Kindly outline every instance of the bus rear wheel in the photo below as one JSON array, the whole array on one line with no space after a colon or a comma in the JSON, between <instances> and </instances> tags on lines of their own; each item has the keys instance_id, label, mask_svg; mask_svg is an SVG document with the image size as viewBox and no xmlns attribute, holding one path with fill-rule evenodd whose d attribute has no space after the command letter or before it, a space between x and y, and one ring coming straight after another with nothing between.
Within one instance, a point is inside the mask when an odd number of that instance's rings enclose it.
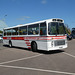
<instances>
[{"instance_id":1,"label":"bus rear wheel","mask_svg":"<svg viewBox=\"0 0 75 75\"><path fill-rule=\"evenodd\" d=\"M36 42L32 42L31 47L32 51L35 52L37 51L37 46Z\"/></svg>"},{"instance_id":2,"label":"bus rear wheel","mask_svg":"<svg viewBox=\"0 0 75 75\"><path fill-rule=\"evenodd\" d=\"M12 45L12 42L10 40L9 42L9 46L11 49Z\"/></svg>"}]
</instances>

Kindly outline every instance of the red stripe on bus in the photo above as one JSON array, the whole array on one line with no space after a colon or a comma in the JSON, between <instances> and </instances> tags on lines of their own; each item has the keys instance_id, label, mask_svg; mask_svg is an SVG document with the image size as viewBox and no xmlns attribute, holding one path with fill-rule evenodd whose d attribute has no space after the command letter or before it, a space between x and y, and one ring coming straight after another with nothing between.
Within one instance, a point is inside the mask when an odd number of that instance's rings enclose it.
<instances>
[{"instance_id":1,"label":"red stripe on bus","mask_svg":"<svg viewBox=\"0 0 75 75\"><path fill-rule=\"evenodd\" d=\"M32 36L34 37L3 37L3 39L7 39L10 40L8 39L15 40L23 40L27 41L32 40L45 40L58 39L65 39L67 37L65 36L47 36L43 37L37 36L39 37L34 36L36 37Z\"/></svg>"},{"instance_id":2,"label":"red stripe on bus","mask_svg":"<svg viewBox=\"0 0 75 75\"><path fill-rule=\"evenodd\" d=\"M30 40L26 40L24 41L28 41Z\"/></svg>"},{"instance_id":3,"label":"red stripe on bus","mask_svg":"<svg viewBox=\"0 0 75 75\"><path fill-rule=\"evenodd\" d=\"M7 37L3 37L3 39L7 39Z\"/></svg>"},{"instance_id":4,"label":"red stripe on bus","mask_svg":"<svg viewBox=\"0 0 75 75\"><path fill-rule=\"evenodd\" d=\"M30 44L30 42L26 42L26 44Z\"/></svg>"},{"instance_id":5,"label":"red stripe on bus","mask_svg":"<svg viewBox=\"0 0 75 75\"><path fill-rule=\"evenodd\" d=\"M24 37L11 37L12 40L24 40Z\"/></svg>"},{"instance_id":6,"label":"red stripe on bus","mask_svg":"<svg viewBox=\"0 0 75 75\"><path fill-rule=\"evenodd\" d=\"M31 49L31 47L28 47L28 49Z\"/></svg>"},{"instance_id":7,"label":"red stripe on bus","mask_svg":"<svg viewBox=\"0 0 75 75\"><path fill-rule=\"evenodd\" d=\"M28 45L26 46L30 46L32 45Z\"/></svg>"}]
</instances>

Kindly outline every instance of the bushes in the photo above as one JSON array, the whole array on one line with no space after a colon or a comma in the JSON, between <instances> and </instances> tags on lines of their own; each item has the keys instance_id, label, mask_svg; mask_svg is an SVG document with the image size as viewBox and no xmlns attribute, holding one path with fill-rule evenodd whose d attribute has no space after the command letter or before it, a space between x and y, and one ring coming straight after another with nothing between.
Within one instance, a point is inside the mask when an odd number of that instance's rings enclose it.
<instances>
[{"instance_id":1,"label":"bushes","mask_svg":"<svg viewBox=\"0 0 75 75\"><path fill-rule=\"evenodd\" d=\"M0 33L2 33L4 32L0 30Z\"/></svg>"}]
</instances>

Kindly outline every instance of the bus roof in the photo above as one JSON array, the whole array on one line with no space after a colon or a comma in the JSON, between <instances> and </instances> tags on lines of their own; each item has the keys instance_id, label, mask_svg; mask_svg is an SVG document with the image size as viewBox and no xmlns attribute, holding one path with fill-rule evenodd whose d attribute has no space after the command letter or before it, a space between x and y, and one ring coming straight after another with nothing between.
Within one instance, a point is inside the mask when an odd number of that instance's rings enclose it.
<instances>
[{"instance_id":1,"label":"bus roof","mask_svg":"<svg viewBox=\"0 0 75 75\"><path fill-rule=\"evenodd\" d=\"M18 27L30 25L39 23L48 22L60 22L64 23L64 20L62 19L56 18L52 18L54 19L49 19L40 21L29 23L25 24L21 24L16 26L4 28L5 29L9 29Z\"/></svg>"}]
</instances>

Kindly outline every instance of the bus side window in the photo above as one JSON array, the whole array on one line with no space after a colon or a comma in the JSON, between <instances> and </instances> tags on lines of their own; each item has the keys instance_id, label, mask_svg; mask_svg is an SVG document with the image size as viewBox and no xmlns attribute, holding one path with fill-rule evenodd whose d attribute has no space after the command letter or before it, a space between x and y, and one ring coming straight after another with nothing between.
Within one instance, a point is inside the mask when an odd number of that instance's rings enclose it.
<instances>
[{"instance_id":1,"label":"bus side window","mask_svg":"<svg viewBox=\"0 0 75 75\"><path fill-rule=\"evenodd\" d=\"M40 35L46 35L46 23L44 22L45 23L41 23L40 26Z\"/></svg>"},{"instance_id":2,"label":"bus side window","mask_svg":"<svg viewBox=\"0 0 75 75\"><path fill-rule=\"evenodd\" d=\"M19 27L19 35L27 35L27 26L21 26L23 27Z\"/></svg>"},{"instance_id":3,"label":"bus side window","mask_svg":"<svg viewBox=\"0 0 75 75\"><path fill-rule=\"evenodd\" d=\"M28 35L38 35L39 33L39 24L35 24L33 25L29 25L28 28Z\"/></svg>"}]
</instances>

